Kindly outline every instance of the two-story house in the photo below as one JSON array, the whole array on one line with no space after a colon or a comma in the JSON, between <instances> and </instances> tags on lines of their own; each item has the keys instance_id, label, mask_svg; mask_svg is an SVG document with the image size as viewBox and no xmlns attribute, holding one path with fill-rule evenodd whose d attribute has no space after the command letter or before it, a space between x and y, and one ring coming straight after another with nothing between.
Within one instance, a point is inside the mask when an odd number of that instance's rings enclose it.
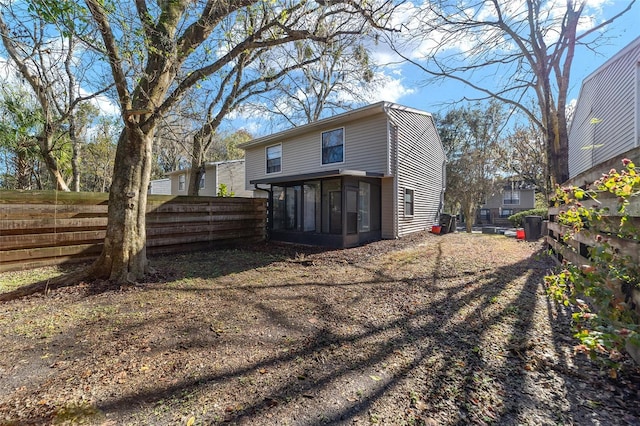
<instances>
[{"instance_id":1,"label":"two-story house","mask_svg":"<svg viewBox=\"0 0 640 426\"><path fill-rule=\"evenodd\" d=\"M535 187L520 181L514 180L504 182L495 192L486 196L481 208L477 211L476 224L481 225L488 225L511 226L508 217L519 212L529 210L535 208Z\"/></svg>"},{"instance_id":2,"label":"two-story house","mask_svg":"<svg viewBox=\"0 0 640 426\"><path fill-rule=\"evenodd\" d=\"M428 229L438 223L445 186L445 155L432 117L429 113L387 102L382 102L250 141L239 146L245 150L246 189L269 194L269 233L270 239L335 247L350 247L374 240L397 238L412 232Z\"/></svg>"}]
</instances>

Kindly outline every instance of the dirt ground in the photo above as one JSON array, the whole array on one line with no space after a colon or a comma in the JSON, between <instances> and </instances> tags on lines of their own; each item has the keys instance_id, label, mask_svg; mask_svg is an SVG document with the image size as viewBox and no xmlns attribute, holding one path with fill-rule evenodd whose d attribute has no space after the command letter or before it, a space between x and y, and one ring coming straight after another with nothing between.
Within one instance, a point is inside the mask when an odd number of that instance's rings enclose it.
<instances>
[{"instance_id":1,"label":"dirt ground","mask_svg":"<svg viewBox=\"0 0 640 426\"><path fill-rule=\"evenodd\" d=\"M553 266L540 243L519 242L502 236L457 234L438 236L422 233L395 241L383 241L352 249L327 251L291 245L261 244L251 247L152 258L156 272L147 283L116 289L103 282L86 284L0 305L0 424L193 425L317 425L321 424L440 425L466 424L535 425L640 425L640 373L630 362L616 375L574 352L568 313L547 300L541 279ZM0 280L15 281L56 271L0 274Z\"/></svg>"}]
</instances>

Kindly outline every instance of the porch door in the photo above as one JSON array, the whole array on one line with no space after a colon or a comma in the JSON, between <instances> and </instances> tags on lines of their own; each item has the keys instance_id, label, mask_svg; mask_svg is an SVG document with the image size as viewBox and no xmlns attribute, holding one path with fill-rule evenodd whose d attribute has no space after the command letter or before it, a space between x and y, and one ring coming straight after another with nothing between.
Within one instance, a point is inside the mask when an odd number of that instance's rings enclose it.
<instances>
[{"instance_id":1,"label":"porch door","mask_svg":"<svg viewBox=\"0 0 640 426\"><path fill-rule=\"evenodd\" d=\"M353 188L348 188L346 193L347 201L347 234L356 234L358 231L358 190Z\"/></svg>"},{"instance_id":2,"label":"porch door","mask_svg":"<svg viewBox=\"0 0 640 426\"><path fill-rule=\"evenodd\" d=\"M342 191L338 190L329 191L329 208L330 212L329 219L329 225L330 233L335 234L342 234Z\"/></svg>"}]
</instances>

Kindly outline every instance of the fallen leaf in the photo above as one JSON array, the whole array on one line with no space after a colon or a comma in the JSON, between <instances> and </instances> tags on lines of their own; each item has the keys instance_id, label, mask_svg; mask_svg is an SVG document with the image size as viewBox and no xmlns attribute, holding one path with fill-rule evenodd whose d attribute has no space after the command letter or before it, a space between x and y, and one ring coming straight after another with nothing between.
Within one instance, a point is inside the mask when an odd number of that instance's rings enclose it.
<instances>
[{"instance_id":1,"label":"fallen leaf","mask_svg":"<svg viewBox=\"0 0 640 426\"><path fill-rule=\"evenodd\" d=\"M186 426L193 426L195 422L195 416L191 416L188 420L187 419Z\"/></svg>"},{"instance_id":2,"label":"fallen leaf","mask_svg":"<svg viewBox=\"0 0 640 426\"><path fill-rule=\"evenodd\" d=\"M371 376L369 377L375 381L379 381L383 379L382 378L378 376L373 375L369 375Z\"/></svg>"}]
</instances>

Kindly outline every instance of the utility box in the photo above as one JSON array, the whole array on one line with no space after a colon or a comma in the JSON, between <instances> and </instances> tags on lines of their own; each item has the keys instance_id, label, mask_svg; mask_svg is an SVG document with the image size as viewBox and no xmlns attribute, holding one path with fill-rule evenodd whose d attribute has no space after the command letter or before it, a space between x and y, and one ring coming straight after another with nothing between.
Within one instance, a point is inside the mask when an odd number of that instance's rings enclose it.
<instances>
[{"instance_id":1,"label":"utility box","mask_svg":"<svg viewBox=\"0 0 640 426\"><path fill-rule=\"evenodd\" d=\"M525 236L526 241L537 241L542 235L542 216L525 216L524 220L524 224Z\"/></svg>"}]
</instances>

